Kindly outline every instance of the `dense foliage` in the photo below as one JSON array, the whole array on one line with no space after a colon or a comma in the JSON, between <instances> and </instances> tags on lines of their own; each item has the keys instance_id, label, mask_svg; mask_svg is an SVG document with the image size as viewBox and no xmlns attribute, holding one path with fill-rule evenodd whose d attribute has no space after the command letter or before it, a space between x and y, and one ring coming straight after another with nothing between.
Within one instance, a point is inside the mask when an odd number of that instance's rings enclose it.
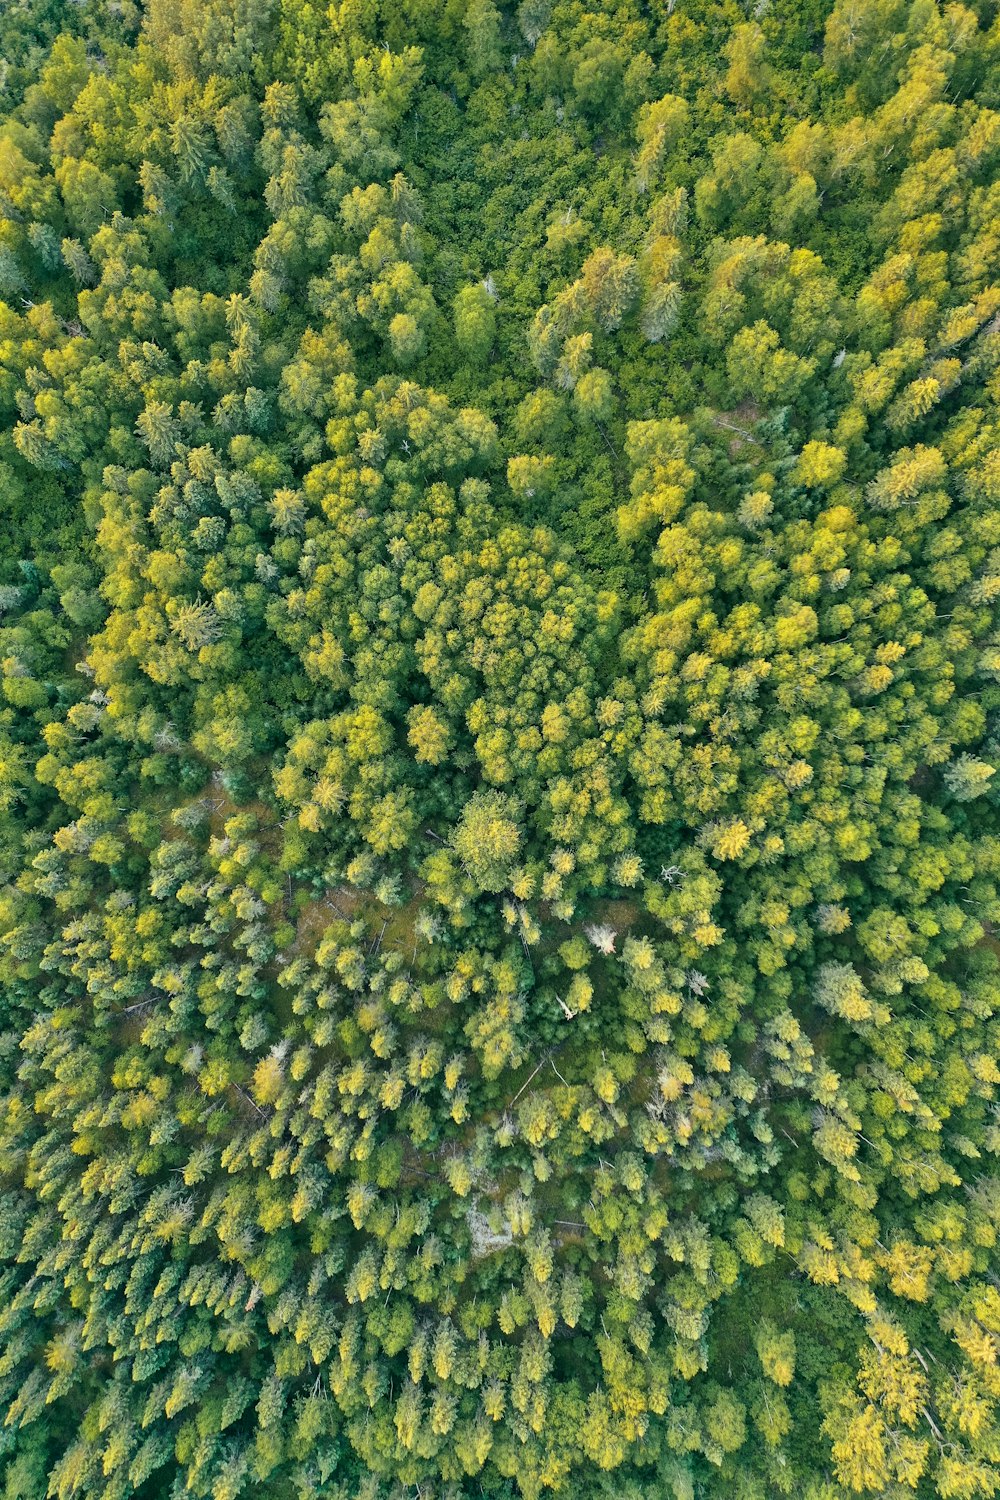
<instances>
[{"instance_id":1,"label":"dense foliage","mask_svg":"<svg viewBox=\"0 0 1000 1500\"><path fill-rule=\"evenodd\" d=\"M0 1496L5 1500L195 1497L649 1500L992 1496L1000 1492L1000 944L1000 280L1000 31L992 0L761 0L749 15L731 0L342 0L9 0L0 17L0 936Z\"/></svg>"}]
</instances>

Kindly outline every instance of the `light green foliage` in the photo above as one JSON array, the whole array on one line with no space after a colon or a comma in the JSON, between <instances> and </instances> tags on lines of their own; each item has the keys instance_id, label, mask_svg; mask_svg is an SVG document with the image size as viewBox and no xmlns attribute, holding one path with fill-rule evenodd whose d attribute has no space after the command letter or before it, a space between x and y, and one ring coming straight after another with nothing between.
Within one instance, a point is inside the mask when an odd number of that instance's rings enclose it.
<instances>
[{"instance_id":1,"label":"light green foliage","mask_svg":"<svg viewBox=\"0 0 1000 1500\"><path fill-rule=\"evenodd\" d=\"M0 1499L515 1500L990 1499L1000 1472L1000 1083L996 928L1000 922L1000 372L998 41L993 7L922 0L776 0L752 7L496 0L238 0L16 0L0 22Z\"/></svg>"},{"instance_id":2,"label":"light green foliage","mask_svg":"<svg viewBox=\"0 0 1000 1500\"><path fill-rule=\"evenodd\" d=\"M488 356L496 333L496 317L493 297L485 285L462 288L456 297L454 310L456 340L463 355L473 364L483 364Z\"/></svg>"},{"instance_id":3,"label":"light green foliage","mask_svg":"<svg viewBox=\"0 0 1000 1500\"><path fill-rule=\"evenodd\" d=\"M480 792L467 802L455 830L453 842L455 850L473 880L486 891L500 891L507 885L523 841L522 833L518 823L519 810L510 798L496 792Z\"/></svg>"}]
</instances>

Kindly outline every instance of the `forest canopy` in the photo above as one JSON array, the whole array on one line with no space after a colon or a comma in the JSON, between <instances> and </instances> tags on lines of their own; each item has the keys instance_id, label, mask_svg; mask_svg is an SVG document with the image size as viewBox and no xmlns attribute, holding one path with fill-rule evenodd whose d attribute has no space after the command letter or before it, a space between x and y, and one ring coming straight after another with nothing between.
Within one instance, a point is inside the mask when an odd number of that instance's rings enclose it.
<instances>
[{"instance_id":1,"label":"forest canopy","mask_svg":"<svg viewBox=\"0 0 1000 1500\"><path fill-rule=\"evenodd\" d=\"M0 1500L545 1500L986 1500L1000 1493L1000 28L993 0L655 0L7 0L0 26Z\"/></svg>"}]
</instances>

